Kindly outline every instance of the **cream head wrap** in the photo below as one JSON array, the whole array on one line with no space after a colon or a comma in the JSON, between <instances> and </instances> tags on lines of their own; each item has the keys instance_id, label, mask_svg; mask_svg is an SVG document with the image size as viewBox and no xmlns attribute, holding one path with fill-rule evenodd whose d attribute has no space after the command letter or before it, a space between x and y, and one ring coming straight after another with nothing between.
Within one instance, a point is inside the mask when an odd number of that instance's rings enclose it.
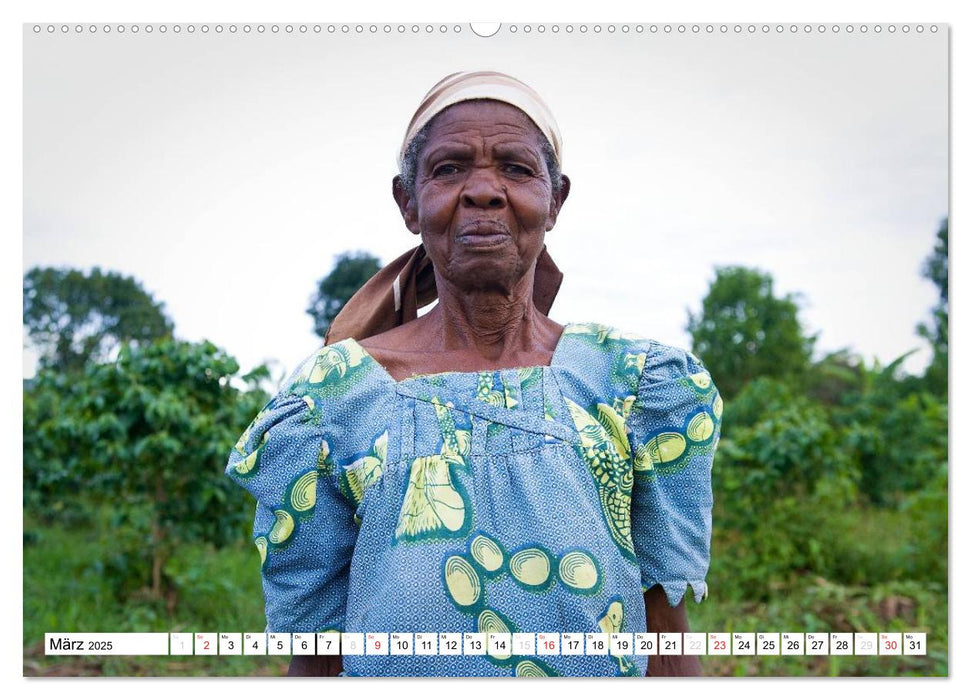
<instances>
[{"instance_id":1,"label":"cream head wrap","mask_svg":"<svg viewBox=\"0 0 971 700\"><path fill-rule=\"evenodd\" d=\"M557 163L561 163L561 136L555 120L547 104L532 88L515 78L503 73L491 71L464 72L452 73L440 81L428 92L416 111L408 127L398 155L399 172L402 168L404 156L410 143L417 133L437 115L448 107L463 101L482 99L491 99L509 104L519 109L529 117L544 135L553 148Z\"/></svg>"}]
</instances>

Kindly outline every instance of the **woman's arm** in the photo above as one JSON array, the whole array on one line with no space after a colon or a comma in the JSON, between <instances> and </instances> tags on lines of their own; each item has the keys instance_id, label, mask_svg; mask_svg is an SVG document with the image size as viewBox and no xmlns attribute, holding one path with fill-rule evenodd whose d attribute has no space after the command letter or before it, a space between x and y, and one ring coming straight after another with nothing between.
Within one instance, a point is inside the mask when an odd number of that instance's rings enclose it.
<instances>
[{"instance_id":1,"label":"woman's arm","mask_svg":"<svg viewBox=\"0 0 971 700\"><path fill-rule=\"evenodd\" d=\"M342 670L342 656L293 656L287 676L305 676L328 677L338 676Z\"/></svg>"},{"instance_id":2,"label":"woman's arm","mask_svg":"<svg viewBox=\"0 0 971 700\"><path fill-rule=\"evenodd\" d=\"M690 632L686 611L685 598L675 608L670 606L663 588L659 585L655 585L644 593L648 632ZM702 672L699 658L695 656L656 655L649 657L648 676L701 676Z\"/></svg>"}]
</instances>

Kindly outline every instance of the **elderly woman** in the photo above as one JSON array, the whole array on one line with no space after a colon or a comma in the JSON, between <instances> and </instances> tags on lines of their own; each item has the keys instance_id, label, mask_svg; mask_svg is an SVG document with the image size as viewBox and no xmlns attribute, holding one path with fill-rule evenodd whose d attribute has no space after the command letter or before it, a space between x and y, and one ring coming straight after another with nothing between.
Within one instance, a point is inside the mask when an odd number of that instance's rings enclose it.
<instances>
[{"instance_id":1,"label":"elderly woman","mask_svg":"<svg viewBox=\"0 0 971 700\"><path fill-rule=\"evenodd\" d=\"M707 372L692 354L596 323L557 323L547 316L562 276L544 248L571 188L561 171L559 131L544 101L526 85L502 73L454 73L436 85L419 106L402 144L393 193L406 226L422 243L381 271L351 300L333 324L326 345L299 367L284 389L261 411L236 445L227 472L258 499L254 533L261 560L269 632L601 633L688 630L683 600L689 584L697 601L706 595L711 509L710 468L719 433L721 401ZM565 648L556 656L543 649L445 649L434 655L346 655L342 667L348 675L644 675L650 659L636 649L617 654ZM340 670L340 657L294 656L290 674L331 675ZM689 674L700 670L694 657L651 656L650 674ZM419 318L416 310L437 297L438 306Z\"/></svg>"}]
</instances>

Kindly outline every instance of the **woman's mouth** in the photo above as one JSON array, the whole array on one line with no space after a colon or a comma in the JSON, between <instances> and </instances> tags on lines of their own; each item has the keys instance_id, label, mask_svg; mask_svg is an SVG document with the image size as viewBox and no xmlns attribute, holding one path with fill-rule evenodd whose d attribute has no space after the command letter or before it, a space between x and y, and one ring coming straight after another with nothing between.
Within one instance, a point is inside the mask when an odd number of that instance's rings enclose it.
<instances>
[{"instance_id":1,"label":"woman's mouth","mask_svg":"<svg viewBox=\"0 0 971 700\"><path fill-rule=\"evenodd\" d=\"M511 239L509 232L503 227L493 223L477 222L462 227L456 239L457 242L470 247L492 247L500 245Z\"/></svg>"}]
</instances>

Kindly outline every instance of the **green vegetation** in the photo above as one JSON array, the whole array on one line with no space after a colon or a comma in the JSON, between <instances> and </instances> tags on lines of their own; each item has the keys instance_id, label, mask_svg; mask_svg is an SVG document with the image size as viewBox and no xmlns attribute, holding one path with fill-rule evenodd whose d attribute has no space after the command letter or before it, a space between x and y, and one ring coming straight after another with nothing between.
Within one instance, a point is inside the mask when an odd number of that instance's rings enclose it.
<instances>
[{"instance_id":1,"label":"green vegetation","mask_svg":"<svg viewBox=\"0 0 971 700\"><path fill-rule=\"evenodd\" d=\"M286 666L278 659L131 658L117 657L44 658L43 633L63 631L252 631L264 628L257 556L250 543L253 501L222 475L229 448L269 396L258 385L269 376L264 366L239 378L237 362L208 342L192 343L172 339L170 322L135 324L148 331L139 335L133 329L134 318L159 320L161 305L150 298L134 280L111 273L33 269L25 277L25 327L57 330L40 336L49 349L36 376L24 385L24 672L30 675L229 675L264 673L277 676ZM27 290L48 289L27 304Z\"/></svg>"},{"instance_id":2,"label":"green vegetation","mask_svg":"<svg viewBox=\"0 0 971 700\"><path fill-rule=\"evenodd\" d=\"M713 472L715 505L709 601L688 607L693 630L761 632L926 631L927 657L702 657L705 673L715 675L948 675L947 225L945 221L923 272L940 290L931 321L917 330L933 349L933 361L921 377L902 373L903 357L884 367L843 350L812 361L813 341L799 324L797 296L774 297L772 278L763 271L720 268L699 313L688 320L695 347L726 397L722 437ZM259 385L268 375L263 367L240 378L236 361L208 343L189 344L164 335L127 344L121 331L116 360L93 352L78 366L77 354L66 354L63 367L52 353L24 393L24 672L29 675L283 675L286 657L44 657L43 634L54 631L257 631L265 628L257 551L249 543L253 500L223 477L223 465L235 440L268 397ZM321 300L321 334L339 308ZM71 328L67 316L45 320L48 328ZM356 288L349 281L338 294L345 301Z\"/></svg>"},{"instance_id":3,"label":"green vegetation","mask_svg":"<svg viewBox=\"0 0 971 700\"><path fill-rule=\"evenodd\" d=\"M933 360L925 375L931 389L940 394L947 394L948 366L948 311L949 307L948 282L948 220L944 219L938 231L935 248L924 264L922 275L936 285L938 292L938 300L932 310L932 320L930 324L921 323L918 327L918 334L930 342L934 352Z\"/></svg>"},{"instance_id":4,"label":"green vegetation","mask_svg":"<svg viewBox=\"0 0 971 700\"><path fill-rule=\"evenodd\" d=\"M318 281L316 290L306 311L314 319L314 332L323 339L330 325L347 302L381 267L379 259L367 252L343 252L336 257L334 266L330 273Z\"/></svg>"},{"instance_id":5,"label":"green vegetation","mask_svg":"<svg viewBox=\"0 0 971 700\"><path fill-rule=\"evenodd\" d=\"M707 673L741 675L947 675L947 465L948 461L946 221L923 273L938 285L941 301L935 306L933 331L922 325L920 334L931 342L935 358L921 378L902 374L903 356L886 366L869 365L846 349L811 363L804 351L813 344L800 327L793 298L774 299L769 276L741 268L720 269L699 314L689 322L696 351L709 367L720 389L727 385L732 398L725 403L722 438L713 469L715 504L709 602L690 611L694 629L706 631L927 631L928 657L871 657L768 658L710 657L703 660ZM738 372L735 383L716 370ZM774 335L779 343L760 342Z\"/></svg>"},{"instance_id":6,"label":"green vegetation","mask_svg":"<svg viewBox=\"0 0 971 700\"><path fill-rule=\"evenodd\" d=\"M241 393L228 382L238 370L236 362L209 343L191 344L166 338L138 349L123 346L116 363L88 364L82 374L66 375L50 370L40 372L24 404L25 510L53 522L56 516L84 519L85 509L106 505L111 513L112 542L98 562L102 574L111 581L122 598L148 584L154 598L177 591L163 573L168 558L186 542L207 542L219 547L244 538L250 517L244 495L222 476L228 448L267 398L259 389Z\"/></svg>"},{"instance_id":7,"label":"green vegetation","mask_svg":"<svg viewBox=\"0 0 971 700\"><path fill-rule=\"evenodd\" d=\"M24 545L24 675L89 676L150 676L285 675L289 659L284 657L176 657L44 657L43 645L45 632L182 632L259 631L265 627L258 554L247 539L218 550L204 543L184 545L166 563L165 574L183 594L177 600L152 598L146 591L122 599L100 563L114 545L112 508L105 507L91 512L88 526L81 528L41 523L28 514L23 525L30 540Z\"/></svg>"}]
</instances>

